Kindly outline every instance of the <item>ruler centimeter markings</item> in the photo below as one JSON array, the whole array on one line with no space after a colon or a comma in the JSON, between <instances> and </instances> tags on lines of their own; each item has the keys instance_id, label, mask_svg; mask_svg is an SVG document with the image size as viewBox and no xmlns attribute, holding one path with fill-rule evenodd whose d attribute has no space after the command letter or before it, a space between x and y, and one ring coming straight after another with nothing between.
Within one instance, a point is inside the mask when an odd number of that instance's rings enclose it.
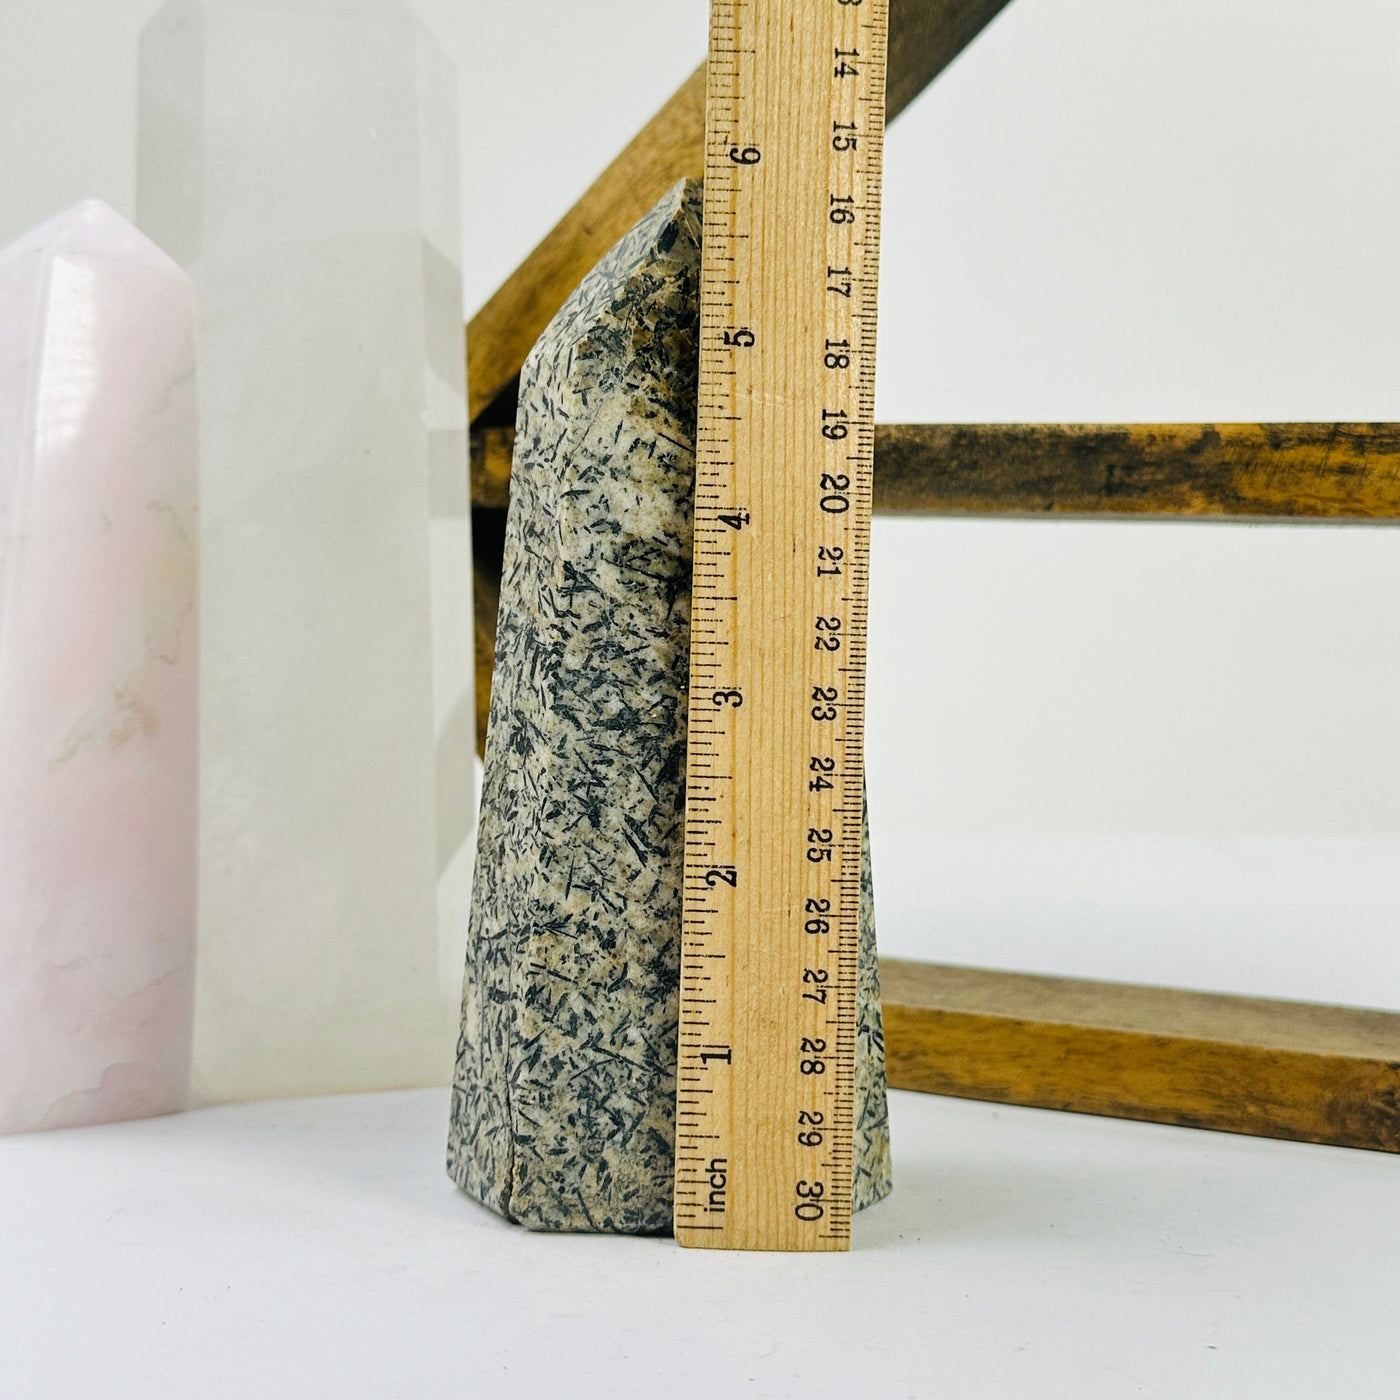
<instances>
[{"instance_id":1,"label":"ruler centimeter markings","mask_svg":"<svg viewBox=\"0 0 1400 1400\"><path fill-rule=\"evenodd\" d=\"M712 0L707 105L684 895L677 1100L675 1234L683 1246L838 1251L849 1247L853 1173L863 770L863 721L887 0Z\"/></svg>"}]
</instances>

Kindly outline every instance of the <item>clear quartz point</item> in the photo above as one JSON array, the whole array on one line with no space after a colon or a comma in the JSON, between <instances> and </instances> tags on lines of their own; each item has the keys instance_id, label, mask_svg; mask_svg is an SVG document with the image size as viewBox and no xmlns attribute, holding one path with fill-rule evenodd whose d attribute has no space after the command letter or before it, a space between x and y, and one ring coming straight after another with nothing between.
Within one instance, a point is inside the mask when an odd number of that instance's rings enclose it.
<instances>
[{"instance_id":1,"label":"clear quartz point","mask_svg":"<svg viewBox=\"0 0 1400 1400\"><path fill-rule=\"evenodd\" d=\"M141 38L138 198L141 226L190 271L195 286L203 442L200 919L196 1090L215 1099L372 1089L448 1080L464 953L474 811L471 579L455 73L404 5L370 0L173 0L160 9Z\"/></svg>"}]
</instances>

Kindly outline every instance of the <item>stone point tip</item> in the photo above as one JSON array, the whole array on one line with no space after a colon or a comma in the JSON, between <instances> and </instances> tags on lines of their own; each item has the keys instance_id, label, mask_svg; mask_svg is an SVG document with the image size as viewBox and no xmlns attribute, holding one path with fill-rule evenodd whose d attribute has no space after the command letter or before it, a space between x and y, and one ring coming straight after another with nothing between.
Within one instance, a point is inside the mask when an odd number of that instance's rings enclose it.
<instances>
[{"instance_id":1,"label":"stone point tip","mask_svg":"<svg viewBox=\"0 0 1400 1400\"><path fill-rule=\"evenodd\" d=\"M128 263L144 264L183 282L188 280L187 273L160 247L100 198L87 197L50 218L0 249L0 258L37 253L53 252L97 256Z\"/></svg>"}]
</instances>

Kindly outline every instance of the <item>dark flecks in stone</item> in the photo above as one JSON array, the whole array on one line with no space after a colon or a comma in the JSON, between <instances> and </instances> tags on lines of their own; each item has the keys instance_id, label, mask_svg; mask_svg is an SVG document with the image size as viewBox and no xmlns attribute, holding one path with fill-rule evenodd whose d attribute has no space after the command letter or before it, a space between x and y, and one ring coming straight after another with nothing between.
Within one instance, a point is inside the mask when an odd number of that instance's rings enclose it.
<instances>
[{"instance_id":1,"label":"dark flecks in stone","mask_svg":"<svg viewBox=\"0 0 1400 1400\"><path fill-rule=\"evenodd\" d=\"M462 1024L452 1099L448 1171L463 1188L505 1216L537 1229L659 1233L670 1230L678 994L701 202L698 186L678 185L588 276L536 345L522 373ZM867 859L862 872L862 941L855 1191L858 1206L880 1198L890 1187L883 1062Z\"/></svg>"}]
</instances>

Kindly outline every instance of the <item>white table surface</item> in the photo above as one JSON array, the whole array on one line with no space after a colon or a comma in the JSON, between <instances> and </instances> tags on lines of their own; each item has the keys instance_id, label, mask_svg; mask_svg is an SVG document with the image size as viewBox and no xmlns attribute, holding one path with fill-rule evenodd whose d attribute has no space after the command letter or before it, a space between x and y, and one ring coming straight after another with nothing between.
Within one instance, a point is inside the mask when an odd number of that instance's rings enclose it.
<instances>
[{"instance_id":1,"label":"white table surface","mask_svg":"<svg viewBox=\"0 0 1400 1400\"><path fill-rule=\"evenodd\" d=\"M154 1121L0 1140L0 1395L10 1400L406 1397L784 1397L898 1400L902 1397L1249 1397L1363 1400L1400 1395L1400 1169L1395 1157L895 1093L896 1195L860 1219L850 1256L745 1255L682 1251L669 1240L534 1235L504 1224L457 1193L441 1171L447 1093L425 1091L214 1108Z\"/></svg>"}]
</instances>

